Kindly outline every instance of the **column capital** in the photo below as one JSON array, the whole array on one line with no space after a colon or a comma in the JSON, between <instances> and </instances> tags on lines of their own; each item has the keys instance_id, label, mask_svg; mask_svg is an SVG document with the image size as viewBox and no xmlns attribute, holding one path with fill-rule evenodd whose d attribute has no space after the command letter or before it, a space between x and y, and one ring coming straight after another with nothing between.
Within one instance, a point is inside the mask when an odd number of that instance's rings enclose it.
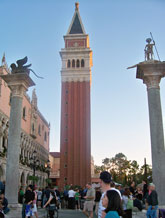
<instances>
[{"instance_id":1,"label":"column capital","mask_svg":"<svg viewBox=\"0 0 165 218\"><path fill-rule=\"evenodd\" d=\"M157 75L147 75L149 76L144 76L143 81L144 85L145 83L147 87L147 89L155 88L159 89L160 88L159 83L160 85L160 81L162 77L163 76Z\"/></svg>"},{"instance_id":2,"label":"column capital","mask_svg":"<svg viewBox=\"0 0 165 218\"><path fill-rule=\"evenodd\" d=\"M24 73L16 73L18 74L14 74L0 75L0 76L8 85L9 89L10 88L12 95L13 96L19 97L23 98L23 97L25 93L28 89L30 86L34 86L35 84L28 74Z\"/></svg>"}]
</instances>

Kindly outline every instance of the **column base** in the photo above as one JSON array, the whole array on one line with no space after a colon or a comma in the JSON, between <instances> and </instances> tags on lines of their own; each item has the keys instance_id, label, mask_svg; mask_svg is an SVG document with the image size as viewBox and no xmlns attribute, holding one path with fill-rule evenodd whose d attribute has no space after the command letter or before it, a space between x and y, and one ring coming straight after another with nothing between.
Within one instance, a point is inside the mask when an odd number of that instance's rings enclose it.
<instances>
[{"instance_id":1,"label":"column base","mask_svg":"<svg viewBox=\"0 0 165 218\"><path fill-rule=\"evenodd\" d=\"M8 206L10 210L7 214L6 216L9 218L17 218L15 217L20 218L22 217L22 205L20 204L8 204Z\"/></svg>"}]
</instances>

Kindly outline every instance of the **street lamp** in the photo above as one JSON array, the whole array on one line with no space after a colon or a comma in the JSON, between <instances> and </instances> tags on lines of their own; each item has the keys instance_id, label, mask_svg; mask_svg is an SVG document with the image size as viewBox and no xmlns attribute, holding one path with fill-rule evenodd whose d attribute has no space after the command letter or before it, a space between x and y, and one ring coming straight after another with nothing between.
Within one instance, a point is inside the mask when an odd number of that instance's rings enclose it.
<instances>
[{"instance_id":1,"label":"street lamp","mask_svg":"<svg viewBox=\"0 0 165 218\"><path fill-rule=\"evenodd\" d=\"M39 165L39 160L37 158L37 154L36 150L34 150L33 155L30 159L30 166L33 170L33 185L35 185L35 173L36 169Z\"/></svg>"}]
</instances>

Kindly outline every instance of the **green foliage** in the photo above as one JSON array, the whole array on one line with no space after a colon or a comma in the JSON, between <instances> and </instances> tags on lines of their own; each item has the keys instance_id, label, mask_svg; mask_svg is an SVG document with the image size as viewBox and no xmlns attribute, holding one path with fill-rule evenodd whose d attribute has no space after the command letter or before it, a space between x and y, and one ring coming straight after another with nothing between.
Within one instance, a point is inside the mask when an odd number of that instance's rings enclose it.
<instances>
[{"instance_id":1,"label":"green foliage","mask_svg":"<svg viewBox=\"0 0 165 218\"><path fill-rule=\"evenodd\" d=\"M125 185L127 184L128 185L132 182L130 181L134 181L138 184L142 182L142 180L147 179L147 178L152 176L152 170L151 166L147 165L148 164L144 165L140 168L139 165L136 160L130 161L132 160L128 160L126 156L122 153L119 153L114 156L116 157L108 158L106 156L106 158L102 160L103 165L101 166L99 166L95 165L95 173L97 174L105 170L110 172L114 181L121 184Z\"/></svg>"},{"instance_id":2,"label":"green foliage","mask_svg":"<svg viewBox=\"0 0 165 218\"><path fill-rule=\"evenodd\" d=\"M34 181L38 181L39 179L39 177L35 176L28 176L28 180Z\"/></svg>"}]
</instances>

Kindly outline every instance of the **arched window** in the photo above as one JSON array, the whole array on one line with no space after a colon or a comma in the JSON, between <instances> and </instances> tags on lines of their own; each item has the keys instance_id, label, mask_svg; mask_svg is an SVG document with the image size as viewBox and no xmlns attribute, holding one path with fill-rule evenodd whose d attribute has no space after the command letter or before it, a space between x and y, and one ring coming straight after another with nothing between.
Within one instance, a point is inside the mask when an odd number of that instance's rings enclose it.
<instances>
[{"instance_id":1,"label":"arched window","mask_svg":"<svg viewBox=\"0 0 165 218\"><path fill-rule=\"evenodd\" d=\"M75 60L73 58L72 63L72 67L75 68Z\"/></svg>"},{"instance_id":2,"label":"arched window","mask_svg":"<svg viewBox=\"0 0 165 218\"><path fill-rule=\"evenodd\" d=\"M47 141L47 133L45 131L44 140L45 141Z\"/></svg>"},{"instance_id":3,"label":"arched window","mask_svg":"<svg viewBox=\"0 0 165 218\"><path fill-rule=\"evenodd\" d=\"M38 134L41 135L41 126L39 124L38 129Z\"/></svg>"},{"instance_id":4,"label":"arched window","mask_svg":"<svg viewBox=\"0 0 165 218\"><path fill-rule=\"evenodd\" d=\"M80 62L78 58L76 62L76 67L79 68L80 66Z\"/></svg>"},{"instance_id":5,"label":"arched window","mask_svg":"<svg viewBox=\"0 0 165 218\"><path fill-rule=\"evenodd\" d=\"M82 59L81 62L81 67L84 67L85 65L84 59Z\"/></svg>"},{"instance_id":6,"label":"arched window","mask_svg":"<svg viewBox=\"0 0 165 218\"><path fill-rule=\"evenodd\" d=\"M26 107L23 107L23 119L26 119Z\"/></svg>"},{"instance_id":7,"label":"arched window","mask_svg":"<svg viewBox=\"0 0 165 218\"><path fill-rule=\"evenodd\" d=\"M68 60L67 63L67 68L70 68L71 64L70 60Z\"/></svg>"}]
</instances>

